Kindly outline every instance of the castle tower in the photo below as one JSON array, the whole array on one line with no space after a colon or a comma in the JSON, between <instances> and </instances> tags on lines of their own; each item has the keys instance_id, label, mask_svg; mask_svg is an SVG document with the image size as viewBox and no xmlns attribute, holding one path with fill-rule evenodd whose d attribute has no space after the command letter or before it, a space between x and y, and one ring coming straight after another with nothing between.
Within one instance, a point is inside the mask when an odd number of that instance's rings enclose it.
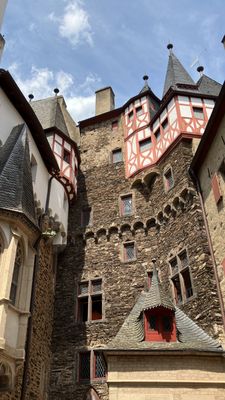
<instances>
[{"instance_id":1,"label":"castle tower","mask_svg":"<svg viewBox=\"0 0 225 400\"><path fill-rule=\"evenodd\" d=\"M70 207L69 224L70 243L59 257L55 299L55 319L53 331L53 358L51 376L50 399L75 398L79 400L87 398L110 399L107 384L107 365L104 350L109 342L116 337L143 290L151 286L152 272L152 258L157 258L159 279L165 291L169 292L174 305L184 312L211 336L218 337L222 331L221 312L217 292L199 200L188 171L195 147L201 137L219 92L220 85L204 75L195 83L174 54L170 44L168 65L162 100L158 99L152 91L145 75L143 89L119 108L114 109L109 95L105 106L93 117L80 122L80 140L81 164L78 176L78 192L76 204ZM149 361L148 354L142 349L145 360ZM144 384L139 385L141 399Z\"/></svg>"}]
</instances>

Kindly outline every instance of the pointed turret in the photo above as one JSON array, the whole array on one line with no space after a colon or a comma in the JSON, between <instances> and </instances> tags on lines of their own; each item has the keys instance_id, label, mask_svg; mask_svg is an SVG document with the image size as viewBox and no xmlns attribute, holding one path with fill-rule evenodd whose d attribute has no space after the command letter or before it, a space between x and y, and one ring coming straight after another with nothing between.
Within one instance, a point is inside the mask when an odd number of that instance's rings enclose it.
<instances>
[{"instance_id":1,"label":"pointed turret","mask_svg":"<svg viewBox=\"0 0 225 400\"><path fill-rule=\"evenodd\" d=\"M15 211L24 214L30 221L36 225L35 211L33 190L30 160L28 136L27 130L25 124L14 127L7 140L1 149L0 154L0 209Z\"/></svg>"},{"instance_id":2,"label":"pointed turret","mask_svg":"<svg viewBox=\"0 0 225 400\"><path fill-rule=\"evenodd\" d=\"M170 44L169 43L167 47L170 52L169 57L167 69L165 81L163 93L163 97L171 87L175 89L176 89L178 84L191 85L195 86L195 83L178 59L174 54L172 50L174 45Z\"/></svg>"}]
</instances>

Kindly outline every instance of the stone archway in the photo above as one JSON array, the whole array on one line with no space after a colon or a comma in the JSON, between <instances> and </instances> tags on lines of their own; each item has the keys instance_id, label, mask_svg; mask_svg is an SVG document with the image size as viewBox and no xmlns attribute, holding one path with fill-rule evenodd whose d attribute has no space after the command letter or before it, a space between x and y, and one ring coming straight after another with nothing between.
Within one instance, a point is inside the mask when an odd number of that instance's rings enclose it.
<instances>
[{"instance_id":1,"label":"stone archway","mask_svg":"<svg viewBox=\"0 0 225 400\"><path fill-rule=\"evenodd\" d=\"M86 394L84 398L84 400L100 400L100 399L96 391L92 388L90 388Z\"/></svg>"}]
</instances>

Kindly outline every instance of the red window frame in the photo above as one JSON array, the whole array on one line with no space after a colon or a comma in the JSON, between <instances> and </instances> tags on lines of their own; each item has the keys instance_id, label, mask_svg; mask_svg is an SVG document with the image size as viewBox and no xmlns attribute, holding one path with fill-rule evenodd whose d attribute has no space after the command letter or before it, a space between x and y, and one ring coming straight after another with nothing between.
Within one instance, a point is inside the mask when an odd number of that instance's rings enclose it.
<instances>
[{"instance_id":1,"label":"red window frame","mask_svg":"<svg viewBox=\"0 0 225 400\"><path fill-rule=\"evenodd\" d=\"M166 309L162 307L157 307L157 308L145 311L144 316L145 339L147 341L158 342L175 342L176 340L176 326L174 313L172 310ZM168 318L170 321L171 330L167 331L164 328L164 318ZM155 318L156 329L152 329L149 327L150 319L151 317Z\"/></svg>"},{"instance_id":2,"label":"red window frame","mask_svg":"<svg viewBox=\"0 0 225 400\"><path fill-rule=\"evenodd\" d=\"M78 382L85 383L89 383L93 381L101 382L106 380L107 376L107 364L105 359L103 353L97 350L90 350L88 351L80 351L78 354L78 372L77 376L78 378ZM100 376L96 376L96 365L97 355L101 355L102 361L104 368L104 375ZM89 375L90 376L82 378L82 357L88 357L88 363Z\"/></svg>"}]
</instances>

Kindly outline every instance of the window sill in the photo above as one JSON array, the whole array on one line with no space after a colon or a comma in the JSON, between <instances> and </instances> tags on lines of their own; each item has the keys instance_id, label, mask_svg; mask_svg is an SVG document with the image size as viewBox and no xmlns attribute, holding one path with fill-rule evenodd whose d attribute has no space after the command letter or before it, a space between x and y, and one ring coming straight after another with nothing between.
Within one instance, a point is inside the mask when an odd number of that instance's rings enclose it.
<instances>
[{"instance_id":1,"label":"window sill","mask_svg":"<svg viewBox=\"0 0 225 400\"><path fill-rule=\"evenodd\" d=\"M135 259L128 260L124 260L120 261L124 264L127 264L137 261L137 258L133 258Z\"/></svg>"}]
</instances>

